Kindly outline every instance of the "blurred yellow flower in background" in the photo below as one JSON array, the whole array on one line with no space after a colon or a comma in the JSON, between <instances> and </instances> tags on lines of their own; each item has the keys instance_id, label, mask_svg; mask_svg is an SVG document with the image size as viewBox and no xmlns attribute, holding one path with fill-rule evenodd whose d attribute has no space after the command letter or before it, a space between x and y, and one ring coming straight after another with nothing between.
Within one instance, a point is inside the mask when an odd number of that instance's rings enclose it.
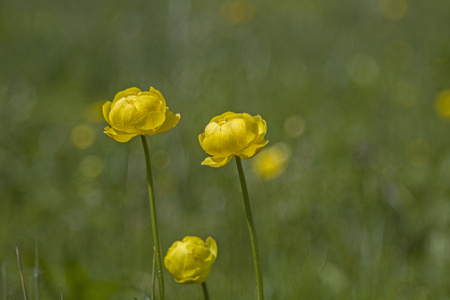
<instances>
[{"instance_id":1,"label":"blurred yellow flower in background","mask_svg":"<svg viewBox=\"0 0 450 300\"><path fill-rule=\"evenodd\" d=\"M108 100L103 106L103 115L105 119L111 127L107 126L104 132L109 136L119 142L127 142L132 138L138 135L152 135L164 132L174 127L180 121L180 114L173 114L166 105L166 101L161 93L152 87L148 91L142 91L136 87L132 87L118 93L112 102Z\"/></svg>"},{"instance_id":2,"label":"blurred yellow flower in background","mask_svg":"<svg viewBox=\"0 0 450 300\"><path fill-rule=\"evenodd\" d=\"M435 105L436 110L438 114L442 117L446 119L450 119L450 91L449 89L441 91L438 95L437 94Z\"/></svg>"},{"instance_id":3,"label":"blurred yellow flower in background","mask_svg":"<svg viewBox=\"0 0 450 300\"><path fill-rule=\"evenodd\" d=\"M85 124L80 124L73 128L71 135L72 142L77 148L82 149L86 149L90 147L94 143L95 139L95 133L93 128L88 124L83 123Z\"/></svg>"},{"instance_id":4,"label":"blurred yellow flower in background","mask_svg":"<svg viewBox=\"0 0 450 300\"><path fill-rule=\"evenodd\" d=\"M290 148L286 144L282 143L277 143L261 152L252 162L252 168L255 173L266 180L275 178L281 175L285 171L288 161L290 157Z\"/></svg>"},{"instance_id":5,"label":"blurred yellow flower in background","mask_svg":"<svg viewBox=\"0 0 450 300\"><path fill-rule=\"evenodd\" d=\"M380 0L379 3L379 8L382 14L387 18L391 20L398 20L404 17L406 14L408 10L408 1L406 0Z\"/></svg>"},{"instance_id":6,"label":"blurred yellow flower in background","mask_svg":"<svg viewBox=\"0 0 450 300\"><path fill-rule=\"evenodd\" d=\"M227 2L222 5L221 10L221 16L228 24L233 25L240 24L244 24L248 23L253 20L256 14L255 11L255 7L250 3L246 1L230 1L232 2Z\"/></svg>"},{"instance_id":7,"label":"blurred yellow flower in background","mask_svg":"<svg viewBox=\"0 0 450 300\"><path fill-rule=\"evenodd\" d=\"M174 242L168 251L164 259L164 263L166 268L173 276L178 283L193 284L198 284L202 283L206 280L217 257L217 245L215 240L210 237L207 238L206 243L200 238L195 236L186 236L180 241Z\"/></svg>"},{"instance_id":8,"label":"blurred yellow flower in background","mask_svg":"<svg viewBox=\"0 0 450 300\"><path fill-rule=\"evenodd\" d=\"M219 167L223 166L229 162L233 156L238 156L243 159L247 159L252 157L258 153L268 142L264 138L267 131L267 126L265 121L258 115L253 117L248 114L244 113L237 114L232 112L227 112L219 116L214 117L206 127L205 132L199 135L199 142L204 151L213 156L205 159L201 164L213 167Z\"/></svg>"}]
</instances>

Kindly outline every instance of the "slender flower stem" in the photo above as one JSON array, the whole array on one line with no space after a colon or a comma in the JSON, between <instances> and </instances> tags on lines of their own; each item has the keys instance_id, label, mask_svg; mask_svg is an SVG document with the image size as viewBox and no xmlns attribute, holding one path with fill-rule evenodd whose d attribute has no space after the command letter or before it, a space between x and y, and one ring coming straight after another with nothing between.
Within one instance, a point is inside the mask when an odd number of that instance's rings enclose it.
<instances>
[{"instance_id":1,"label":"slender flower stem","mask_svg":"<svg viewBox=\"0 0 450 300\"><path fill-rule=\"evenodd\" d=\"M257 287L258 293L258 300L264 300L263 287L262 276L260 266L260 262L259 253L256 236L255 228L253 220L249 198L248 193L244 172L242 167L242 163L240 157L235 156L236 163L239 175L243 196L244 203L246 214L250 237L252 248L254 262L256 274Z\"/></svg>"},{"instance_id":2,"label":"slender flower stem","mask_svg":"<svg viewBox=\"0 0 450 300\"><path fill-rule=\"evenodd\" d=\"M154 245L155 250L157 271L159 288L159 299L164 300L164 283L162 266L162 262L161 251L158 232L157 225L156 212L156 208L154 198L153 183L153 179L151 170L151 166L149 150L147 142L145 136L141 135L142 142L143 144L146 163L147 175L148 182L149 196L151 215L152 226Z\"/></svg>"},{"instance_id":3,"label":"slender flower stem","mask_svg":"<svg viewBox=\"0 0 450 300\"><path fill-rule=\"evenodd\" d=\"M206 283L206 281L205 281L201 284L204 296L204 299L206 300L210 300L208 291Z\"/></svg>"}]
</instances>

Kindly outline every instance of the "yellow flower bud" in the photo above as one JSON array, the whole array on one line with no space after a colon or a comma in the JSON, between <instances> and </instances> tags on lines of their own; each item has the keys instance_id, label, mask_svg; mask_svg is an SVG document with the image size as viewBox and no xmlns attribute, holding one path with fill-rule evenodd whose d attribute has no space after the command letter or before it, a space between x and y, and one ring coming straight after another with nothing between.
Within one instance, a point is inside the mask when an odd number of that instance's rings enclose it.
<instances>
[{"instance_id":1,"label":"yellow flower bud","mask_svg":"<svg viewBox=\"0 0 450 300\"><path fill-rule=\"evenodd\" d=\"M119 142L127 142L132 138L138 135L152 135L164 132L174 127L180 121L180 114L173 114L166 106L166 102L162 94L152 87L148 91L141 91L140 89L133 87L117 93L113 101L107 101L103 106L103 116L110 126L105 127L105 133L112 138Z\"/></svg>"},{"instance_id":2,"label":"yellow flower bud","mask_svg":"<svg viewBox=\"0 0 450 300\"><path fill-rule=\"evenodd\" d=\"M195 283L199 284L204 282L208 276L217 256L217 245L214 239L210 237L207 238L206 243L200 237L190 236L186 236L181 241L177 241L172 244L167 253L164 260L165 267L173 276L178 283L195 284Z\"/></svg>"},{"instance_id":3,"label":"yellow flower bud","mask_svg":"<svg viewBox=\"0 0 450 300\"><path fill-rule=\"evenodd\" d=\"M267 126L265 121L258 115L253 117L246 113L238 114L231 112L227 112L219 116L214 117L206 127L205 132L199 135L199 141L201 146L206 152L212 156L205 159L201 164L213 167L219 167L223 166L229 162L233 156L238 156L243 159L247 159L252 157L258 153L268 142L264 138L267 131Z\"/></svg>"}]
</instances>

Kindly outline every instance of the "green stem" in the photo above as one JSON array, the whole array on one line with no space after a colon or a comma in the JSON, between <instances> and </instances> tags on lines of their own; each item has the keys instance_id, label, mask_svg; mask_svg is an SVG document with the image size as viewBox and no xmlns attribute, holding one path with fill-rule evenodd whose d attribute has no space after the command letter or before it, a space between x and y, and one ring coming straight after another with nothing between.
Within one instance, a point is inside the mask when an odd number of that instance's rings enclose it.
<instances>
[{"instance_id":1,"label":"green stem","mask_svg":"<svg viewBox=\"0 0 450 300\"><path fill-rule=\"evenodd\" d=\"M157 225L156 212L156 208L154 198L153 183L153 179L151 170L151 166L149 150L145 136L141 135L142 142L143 144L146 163L147 176L148 182L149 195L151 215L152 227L153 236L156 258L157 273L158 277L159 289L159 299L164 300L164 283L162 266L162 262L161 251L158 232Z\"/></svg>"},{"instance_id":2,"label":"green stem","mask_svg":"<svg viewBox=\"0 0 450 300\"><path fill-rule=\"evenodd\" d=\"M201 284L204 296L204 299L206 300L210 300L208 291L206 283L206 281Z\"/></svg>"},{"instance_id":3,"label":"green stem","mask_svg":"<svg viewBox=\"0 0 450 300\"><path fill-rule=\"evenodd\" d=\"M235 156L236 163L239 175L243 196L244 203L246 214L250 237L252 248L254 262L256 274L257 287L258 291L258 300L264 300L263 287L262 276L260 266L260 262L259 253L256 236L255 228L253 220L249 198L248 193L244 172L242 167L242 163L240 157Z\"/></svg>"}]
</instances>

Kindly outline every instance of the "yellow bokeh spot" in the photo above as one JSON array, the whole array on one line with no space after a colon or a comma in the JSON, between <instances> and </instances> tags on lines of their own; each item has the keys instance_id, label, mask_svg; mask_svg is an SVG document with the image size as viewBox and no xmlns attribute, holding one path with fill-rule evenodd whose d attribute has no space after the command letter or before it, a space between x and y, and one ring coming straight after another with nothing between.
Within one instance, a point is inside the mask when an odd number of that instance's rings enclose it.
<instances>
[{"instance_id":1,"label":"yellow bokeh spot","mask_svg":"<svg viewBox=\"0 0 450 300\"><path fill-rule=\"evenodd\" d=\"M220 10L222 18L229 24L232 25L240 24L244 24L248 23L254 19L255 15L255 7L250 3L246 1L234 1L232 2L227 2L223 4Z\"/></svg>"},{"instance_id":2,"label":"yellow bokeh spot","mask_svg":"<svg viewBox=\"0 0 450 300\"><path fill-rule=\"evenodd\" d=\"M405 0L380 0L380 10L383 15L387 18L391 20L398 20L402 18L406 15L408 8L408 2Z\"/></svg>"},{"instance_id":3,"label":"yellow bokeh spot","mask_svg":"<svg viewBox=\"0 0 450 300\"><path fill-rule=\"evenodd\" d=\"M102 173L104 165L103 159L100 156L91 154L84 157L81 161L79 166L79 170L80 172L85 178L90 179L94 179L96 178Z\"/></svg>"},{"instance_id":4,"label":"yellow bokeh spot","mask_svg":"<svg viewBox=\"0 0 450 300\"><path fill-rule=\"evenodd\" d=\"M81 149L85 149L89 147L93 144L95 139L95 135L94 131L90 125L86 124L80 124L75 127L72 131L71 136L72 142L77 148Z\"/></svg>"},{"instance_id":5,"label":"yellow bokeh spot","mask_svg":"<svg viewBox=\"0 0 450 300\"><path fill-rule=\"evenodd\" d=\"M441 91L438 95L437 95L435 103L435 107L438 114L442 117L446 119L450 120L450 89L449 89Z\"/></svg>"},{"instance_id":6,"label":"yellow bokeh spot","mask_svg":"<svg viewBox=\"0 0 450 300\"><path fill-rule=\"evenodd\" d=\"M278 143L262 151L259 155L255 156L254 160L252 162L252 167L254 172L261 177L267 180L275 178L281 175L285 171L290 155L290 149L286 144L282 143Z\"/></svg>"}]
</instances>

